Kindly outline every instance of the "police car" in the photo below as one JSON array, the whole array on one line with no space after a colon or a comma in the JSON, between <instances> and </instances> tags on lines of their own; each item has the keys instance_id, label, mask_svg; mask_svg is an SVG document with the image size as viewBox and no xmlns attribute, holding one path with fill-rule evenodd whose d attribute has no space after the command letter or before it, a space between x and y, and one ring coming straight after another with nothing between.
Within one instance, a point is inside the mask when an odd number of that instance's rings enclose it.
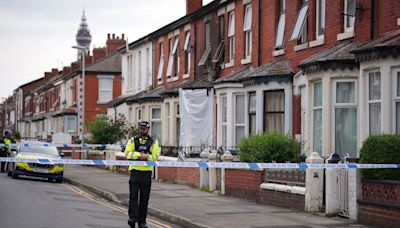
<instances>
[{"instance_id":1,"label":"police car","mask_svg":"<svg viewBox=\"0 0 400 228\"><path fill-rule=\"evenodd\" d=\"M17 162L13 162L8 165L8 176L11 176L16 179L20 176L27 176L48 178L49 181L54 181L58 183L61 183L63 179L63 174L64 168L63 164L45 164L37 163ZM35 141L22 141L18 147L16 151L14 151L12 156L16 158L27 159L61 159L61 155L56 147L43 142Z\"/></svg>"}]
</instances>

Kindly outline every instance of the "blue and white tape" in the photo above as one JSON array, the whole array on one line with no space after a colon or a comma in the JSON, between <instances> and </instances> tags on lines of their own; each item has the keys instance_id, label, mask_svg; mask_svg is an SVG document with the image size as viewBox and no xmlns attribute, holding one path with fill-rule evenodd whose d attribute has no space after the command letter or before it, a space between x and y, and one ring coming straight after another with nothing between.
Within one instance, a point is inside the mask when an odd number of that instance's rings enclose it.
<instances>
[{"instance_id":1,"label":"blue and white tape","mask_svg":"<svg viewBox=\"0 0 400 228\"><path fill-rule=\"evenodd\" d=\"M124 147L127 145L125 144L61 144L43 143L39 142L37 143L29 143L11 144L3 144L5 143L0 144L0 148L2 146L8 147L10 146L15 147L24 146L22 147L40 146L47 147L51 146L60 147L79 147L79 148L83 147L87 148L88 147L104 147L113 146Z\"/></svg>"},{"instance_id":2,"label":"blue and white tape","mask_svg":"<svg viewBox=\"0 0 400 228\"><path fill-rule=\"evenodd\" d=\"M11 162L20 162L31 163L48 164L83 165L98 165L102 166L106 165L127 166L133 165L138 166L176 167L199 168L219 168L242 169L251 169L255 170L260 169L324 169L328 168L335 169L400 169L400 164L357 164L353 163L339 164L315 164L293 163L254 163L232 162L159 162L161 161L153 162L143 161L121 160L92 160L70 159L29 159L5 157L0 157L0 161Z\"/></svg>"}]
</instances>

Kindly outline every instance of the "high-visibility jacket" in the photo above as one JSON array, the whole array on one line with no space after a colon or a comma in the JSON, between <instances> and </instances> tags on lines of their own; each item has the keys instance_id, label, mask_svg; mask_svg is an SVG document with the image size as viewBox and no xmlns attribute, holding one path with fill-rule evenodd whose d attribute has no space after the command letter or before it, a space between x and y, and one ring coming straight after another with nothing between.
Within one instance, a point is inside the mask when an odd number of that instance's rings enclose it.
<instances>
[{"instance_id":1,"label":"high-visibility jacket","mask_svg":"<svg viewBox=\"0 0 400 228\"><path fill-rule=\"evenodd\" d=\"M148 136L144 137L136 136L130 139L129 139L126 145L125 152L124 150L125 155L128 160L139 160L139 157L140 159L142 153L144 153L148 154L148 156L147 160L150 161L157 161L160 154L160 149L159 144L157 139L153 139L152 137ZM131 165L130 167L129 165L129 171L133 170L144 171L152 171L152 166L135 166Z\"/></svg>"},{"instance_id":2,"label":"high-visibility jacket","mask_svg":"<svg viewBox=\"0 0 400 228\"><path fill-rule=\"evenodd\" d=\"M4 145L5 143L4 150L5 152L10 153L11 153L11 149L12 145L11 147L12 142L11 139L7 138L4 138L3 141Z\"/></svg>"}]
</instances>

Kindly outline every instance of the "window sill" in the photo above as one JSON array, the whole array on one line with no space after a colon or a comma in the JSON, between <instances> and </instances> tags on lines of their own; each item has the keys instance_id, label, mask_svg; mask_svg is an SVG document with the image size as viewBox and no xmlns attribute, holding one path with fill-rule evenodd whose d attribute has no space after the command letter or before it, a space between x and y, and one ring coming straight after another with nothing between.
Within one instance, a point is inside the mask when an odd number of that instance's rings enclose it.
<instances>
[{"instance_id":1,"label":"window sill","mask_svg":"<svg viewBox=\"0 0 400 228\"><path fill-rule=\"evenodd\" d=\"M276 50L272 52L272 55L275 57L280 56L285 54L284 49L278 49L280 50Z\"/></svg>"},{"instance_id":2,"label":"window sill","mask_svg":"<svg viewBox=\"0 0 400 228\"><path fill-rule=\"evenodd\" d=\"M353 30L351 31L350 31L338 34L337 36L337 40L343 40L351 38L355 36L354 30Z\"/></svg>"},{"instance_id":3,"label":"window sill","mask_svg":"<svg viewBox=\"0 0 400 228\"><path fill-rule=\"evenodd\" d=\"M297 52L308 48L309 46L308 42L305 42L305 43L298 45L294 46L294 51Z\"/></svg>"},{"instance_id":4,"label":"window sill","mask_svg":"<svg viewBox=\"0 0 400 228\"><path fill-rule=\"evenodd\" d=\"M397 18L397 25L400 26L400 18Z\"/></svg>"},{"instance_id":5,"label":"window sill","mask_svg":"<svg viewBox=\"0 0 400 228\"><path fill-rule=\"evenodd\" d=\"M190 77L190 75L188 74L183 74L183 79L186 79Z\"/></svg>"},{"instance_id":6,"label":"window sill","mask_svg":"<svg viewBox=\"0 0 400 228\"><path fill-rule=\"evenodd\" d=\"M233 61L225 64L225 69L228 68L233 67L234 66L234 62Z\"/></svg>"},{"instance_id":7,"label":"window sill","mask_svg":"<svg viewBox=\"0 0 400 228\"><path fill-rule=\"evenodd\" d=\"M309 46L310 48L320 46L324 44L325 42L324 43L324 38L319 38L321 39L316 38L318 39L309 42Z\"/></svg>"},{"instance_id":8,"label":"window sill","mask_svg":"<svg viewBox=\"0 0 400 228\"><path fill-rule=\"evenodd\" d=\"M176 76L172 78L172 81L178 81L179 80L179 76Z\"/></svg>"},{"instance_id":9,"label":"window sill","mask_svg":"<svg viewBox=\"0 0 400 228\"><path fill-rule=\"evenodd\" d=\"M241 62L242 66L243 65L251 63L251 58L245 58L247 59L242 59Z\"/></svg>"}]
</instances>

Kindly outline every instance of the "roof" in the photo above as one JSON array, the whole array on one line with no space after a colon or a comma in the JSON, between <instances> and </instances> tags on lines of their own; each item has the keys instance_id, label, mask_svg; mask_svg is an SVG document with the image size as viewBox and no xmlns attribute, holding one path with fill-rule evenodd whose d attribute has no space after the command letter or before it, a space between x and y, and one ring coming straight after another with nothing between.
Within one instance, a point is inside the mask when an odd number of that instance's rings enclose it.
<instances>
[{"instance_id":1,"label":"roof","mask_svg":"<svg viewBox=\"0 0 400 228\"><path fill-rule=\"evenodd\" d=\"M374 60L378 58L385 58L389 56L396 57L400 56L400 29L385 34L381 37L370 41L359 46L350 52L356 55L357 61L363 61Z\"/></svg>"},{"instance_id":2,"label":"roof","mask_svg":"<svg viewBox=\"0 0 400 228\"><path fill-rule=\"evenodd\" d=\"M215 81L215 83L239 82L243 82L245 86L246 85L258 84L263 83L267 83L271 81L276 81L280 82L287 81L292 81L292 77L294 73L292 66L286 58L281 58L269 62L259 67L254 69L250 67L246 67L239 70Z\"/></svg>"},{"instance_id":3,"label":"roof","mask_svg":"<svg viewBox=\"0 0 400 228\"><path fill-rule=\"evenodd\" d=\"M189 85L193 82L190 80L185 80L178 83L178 84L171 87L167 89L163 92L160 94L167 96L175 96L179 94L179 89Z\"/></svg>"},{"instance_id":4,"label":"roof","mask_svg":"<svg viewBox=\"0 0 400 228\"><path fill-rule=\"evenodd\" d=\"M184 89L208 89L213 88L213 85L211 81L210 81L206 78L201 78L196 80L190 81L181 88Z\"/></svg>"},{"instance_id":5,"label":"roof","mask_svg":"<svg viewBox=\"0 0 400 228\"><path fill-rule=\"evenodd\" d=\"M100 59L93 63L87 65L85 71L86 72L92 72L111 73L120 73L121 71L121 54L120 52L116 52L108 56Z\"/></svg>"},{"instance_id":6,"label":"roof","mask_svg":"<svg viewBox=\"0 0 400 228\"><path fill-rule=\"evenodd\" d=\"M321 52L306 59L301 62L300 65L304 72L308 73L309 72L313 72L330 69L334 69L341 68L339 69L349 68L351 69L358 66L355 60L355 55L351 51L360 45L357 41L350 41L334 45L326 49Z\"/></svg>"},{"instance_id":7,"label":"roof","mask_svg":"<svg viewBox=\"0 0 400 228\"><path fill-rule=\"evenodd\" d=\"M123 94L125 95L122 95L106 103L107 107L114 107L119 105L125 102L126 100L127 99L132 97L138 94L133 95L127 94Z\"/></svg>"}]
</instances>

